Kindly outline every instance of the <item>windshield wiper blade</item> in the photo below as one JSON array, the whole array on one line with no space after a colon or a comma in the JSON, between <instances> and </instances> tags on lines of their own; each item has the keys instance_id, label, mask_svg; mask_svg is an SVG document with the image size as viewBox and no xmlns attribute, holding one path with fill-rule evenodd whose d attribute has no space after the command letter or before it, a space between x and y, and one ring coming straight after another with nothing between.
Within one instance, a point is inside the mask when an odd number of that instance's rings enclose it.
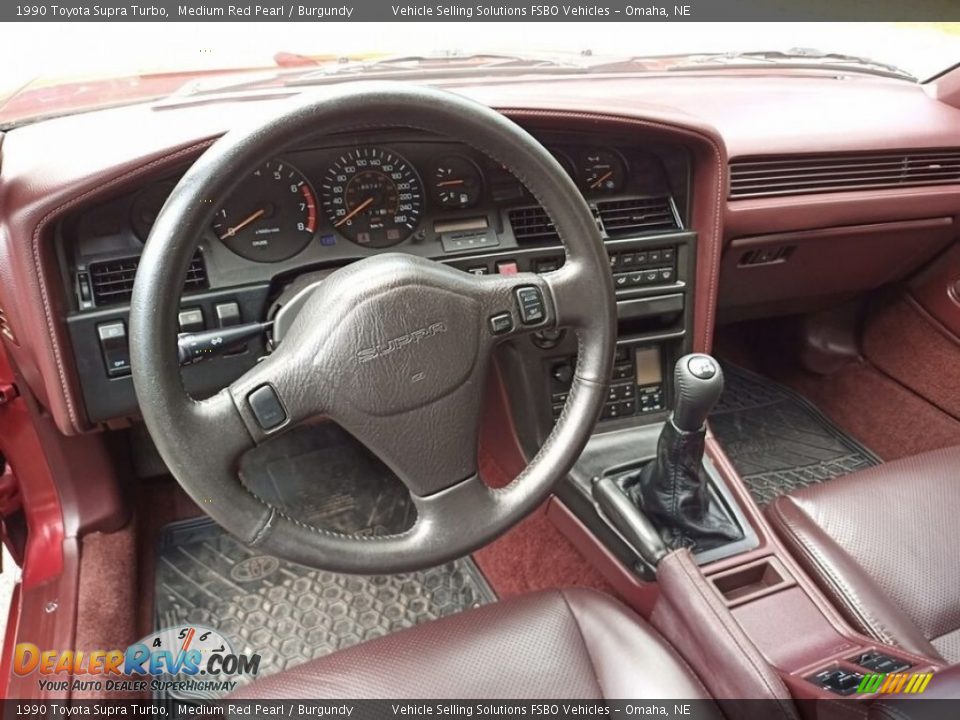
<instances>
[{"instance_id":1,"label":"windshield wiper blade","mask_svg":"<svg viewBox=\"0 0 960 720\"><path fill-rule=\"evenodd\" d=\"M744 51L694 56L668 69L671 70L688 70L711 64L725 64L741 66L752 63L777 64L782 65L841 68L855 68L864 72L902 79L906 79L916 82L917 78L902 68L866 57L841 53L802 48L794 48L786 51L774 50Z\"/></svg>"}]
</instances>

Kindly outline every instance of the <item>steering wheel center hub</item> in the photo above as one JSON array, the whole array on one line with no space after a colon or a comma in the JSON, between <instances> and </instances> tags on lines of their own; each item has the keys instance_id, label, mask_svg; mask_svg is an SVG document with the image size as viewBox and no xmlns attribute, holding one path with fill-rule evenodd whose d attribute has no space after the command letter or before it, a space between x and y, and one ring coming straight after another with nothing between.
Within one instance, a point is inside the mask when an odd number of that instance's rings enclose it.
<instances>
[{"instance_id":1,"label":"steering wheel center hub","mask_svg":"<svg viewBox=\"0 0 960 720\"><path fill-rule=\"evenodd\" d=\"M393 254L362 261L330 277L303 310L308 315L301 327L323 345L324 367L321 372L329 378L338 378L343 386L339 395L364 413L377 416L392 415L423 407L453 392L471 378L480 353L481 305L476 299L457 289L457 272L429 262ZM284 342L303 342L293 332Z\"/></svg>"}]
</instances>

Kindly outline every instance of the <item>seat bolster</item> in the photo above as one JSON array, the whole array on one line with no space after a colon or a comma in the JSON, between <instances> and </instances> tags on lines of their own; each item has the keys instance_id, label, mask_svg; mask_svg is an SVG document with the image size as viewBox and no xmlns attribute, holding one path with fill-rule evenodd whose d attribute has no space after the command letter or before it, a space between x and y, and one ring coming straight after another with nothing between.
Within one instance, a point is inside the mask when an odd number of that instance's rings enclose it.
<instances>
[{"instance_id":1,"label":"seat bolster","mask_svg":"<svg viewBox=\"0 0 960 720\"><path fill-rule=\"evenodd\" d=\"M681 657L647 624L619 603L594 591L582 589L565 589L562 593L579 628L604 698L612 699L650 698L679 699L710 699L708 691Z\"/></svg>"},{"instance_id":2,"label":"seat bolster","mask_svg":"<svg viewBox=\"0 0 960 720\"><path fill-rule=\"evenodd\" d=\"M766 515L777 533L797 560L833 601L835 605L855 628L881 642L902 647L907 650L935 659L943 659L919 628L897 605L891 602L883 591L852 556L832 539L813 519L805 507L810 498L786 495L779 497L767 507Z\"/></svg>"},{"instance_id":3,"label":"seat bolster","mask_svg":"<svg viewBox=\"0 0 960 720\"><path fill-rule=\"evenodd\" d=\"M382 698L459 699L599 699L610 697L641 699L704 699L710 696L675 651L651 628L623 604L592 590L571 589L546 591L486 605L355 645L256 681L231 693L230 700L280 699L285 698L336 699Z\"/></svg>"}]
</instances>

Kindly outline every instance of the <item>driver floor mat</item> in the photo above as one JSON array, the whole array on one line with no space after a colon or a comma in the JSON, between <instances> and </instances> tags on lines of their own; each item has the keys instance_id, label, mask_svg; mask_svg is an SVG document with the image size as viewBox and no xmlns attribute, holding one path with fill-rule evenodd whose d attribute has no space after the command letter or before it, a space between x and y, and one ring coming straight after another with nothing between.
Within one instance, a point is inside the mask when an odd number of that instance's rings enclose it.
<instances>
[{"instance_id":1,"label":"driver floor mat","mask_svg":"<svg viewBox=\"0 0 960 720\"><path fill-rule=\"evenodd\" d=\"M880 459L860 443L847 435L824 416L814 405L784 386L743 369L724 363L725 388L720 400L710 416L711 429L758 503L763 506L782 494L881 463Z\"/></svg>"},{"instance_id":2,"label":"driver floor mat","mask_svg":"<svg viewBox=\"0 0 960 720\"><path fill-rule=\"evenodd\" d=\"M169 524L161 535L155 582L155 626L159 637L165 637L161 630L186 626L198 628L188 636L202 638L207 629L214 629L228 642L234 653L260 656L258 677L271 674L358 643L489 602L497 598L469 556L426 571L386 576L356 576L316 570L283 561L246 546L205 517ZM197 700L222 696L226 691L189 688L164 693L159 699ZM235 675L229 678L243 684L253 680L251 676Z\"/></svg>"}]
</instances>

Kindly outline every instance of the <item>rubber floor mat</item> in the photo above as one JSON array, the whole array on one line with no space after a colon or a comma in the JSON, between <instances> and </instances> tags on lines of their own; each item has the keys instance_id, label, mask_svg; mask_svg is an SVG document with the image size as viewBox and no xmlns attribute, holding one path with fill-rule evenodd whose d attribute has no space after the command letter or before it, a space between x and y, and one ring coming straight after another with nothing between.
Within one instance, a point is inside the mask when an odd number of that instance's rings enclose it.
<instances>
[{"instance_id":1,"label":"rubber floor mat","mask_svg":"<svg viewBox=\"0 0 960 720\"><path fill-rule=\"evenodd\" d=\"M835 426L812 404L786 387L753 373L724 363L725 389L710 418L711 428L758 503L764 505L783 494L881 463L880 459L868 449Z\"/></svg>"},{"instance_id":2,"label":"rubber floor mat","mask_svg":"<svg viewBox=\"0 0 960 720\"><path fill-rule=\"evenodd\" d=\"M496 600L495 595L469 556L429 570L398 575L358 576L315 570L273 558L245 546L207 518L176 522L164 528L156 571L156 630L186 625L213 628L229 641L234 653L260 654L259 678L358 643ZM213 698L217 694L183 695L179 699ZM235 676L241 684L253 677Z\"/></svg>"},{"instance_id":3,"label":"rubber floor mat","mask_svg":"<svg viewBox=\"0 0 960 720\"><path fill-rule=\"evenodd\" d=\"M274 558L244 545L206 517L170 523L161 534L155 581L155 630L187 625L213 628L227 640L235 653L261 655L259 678L355 644L497 599L470 556L421 572L383 576L358 576L319 571ZM247 488L299 520L342 533L361 535L395 533L411 527L416 514L404 485L380 461L342 429L328 423L291 431L249 453L241 462L240 475ZM217 697L217 693L166 695L184 700Z\"/></svg>"}]
</instances>

